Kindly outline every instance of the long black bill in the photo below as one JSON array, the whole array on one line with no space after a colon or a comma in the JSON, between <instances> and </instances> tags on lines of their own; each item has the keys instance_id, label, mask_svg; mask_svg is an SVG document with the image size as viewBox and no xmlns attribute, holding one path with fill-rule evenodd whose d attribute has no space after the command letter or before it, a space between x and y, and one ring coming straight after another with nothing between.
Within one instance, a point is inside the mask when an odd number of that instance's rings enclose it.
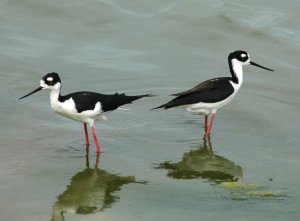
<instances>
[{"instance_id":1,"label":"long black bill","mask_svg":"<svg viewBox=\"0 0 300 221\"><path fill-rule=\"evenodd\" d=\"M274 70L264 67L251 61L250 62L251 65L259 67L270 71L274 71Z\"/></svg>"},{"instance_id":2,"label":"long black bill","mask_svg":"<svg viewBox=\"0 0 300 221\"><path fill-rule=\"evenodd\" d=\"M33 91L28 94L24 96L19 98L19 100L24 98L39 91L43 89L43 87L39 86L41 87L39 87Z\"/></svg>"}]
</instances>

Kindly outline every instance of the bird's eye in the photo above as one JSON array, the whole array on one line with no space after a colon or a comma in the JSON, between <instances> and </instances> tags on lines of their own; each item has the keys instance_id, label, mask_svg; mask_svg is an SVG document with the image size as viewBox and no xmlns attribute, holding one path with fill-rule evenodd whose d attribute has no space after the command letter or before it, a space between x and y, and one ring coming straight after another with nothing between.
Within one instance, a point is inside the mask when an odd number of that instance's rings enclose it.
<instances>
[{"instance_id":1,"label":"bird's eye","mask_svg":"<svg viewBox=\"0 0 300 221\"><path fill-rule=\"evenodd\" d=\"M46 80L49 82L53 81L53 78L52 77L48 77Z\"/></svg>"},{"instance_id":2,"label":"bird's eye","mask_svg":"<svg viewBox=\"0 0 300 221\"><path fill-rule=\"evenodd\" d=\"M241 54L241 57L244 58L248 55L245 54Z\"/></svg>"}]
</instances>

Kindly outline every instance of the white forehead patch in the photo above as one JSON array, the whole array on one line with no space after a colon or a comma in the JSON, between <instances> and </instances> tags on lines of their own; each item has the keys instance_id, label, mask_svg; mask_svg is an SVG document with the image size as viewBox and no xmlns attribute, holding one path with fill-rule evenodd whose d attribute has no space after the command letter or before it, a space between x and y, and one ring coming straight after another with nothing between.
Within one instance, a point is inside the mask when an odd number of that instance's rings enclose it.
<instances>
[{"instance_id":1,"label":"white forehead patch","mask_svg":"<svg viewBox=\"0 0 300 221\"><path fill-rule=\"evenodd\" d=\"M246 54L241 54L241 58L242 56L243 58L247 56Z\"/></svg>"},{"instance_id":2,"label":"white forehead patch","mask_svg":"<svg viewBox=\"0 0 300 221\"><path fill-rule=\"evenodd\" d=\"M47 80L48 81L53 81L53 78L52 77L48 77Z\"/></svg>"}]
</instances>

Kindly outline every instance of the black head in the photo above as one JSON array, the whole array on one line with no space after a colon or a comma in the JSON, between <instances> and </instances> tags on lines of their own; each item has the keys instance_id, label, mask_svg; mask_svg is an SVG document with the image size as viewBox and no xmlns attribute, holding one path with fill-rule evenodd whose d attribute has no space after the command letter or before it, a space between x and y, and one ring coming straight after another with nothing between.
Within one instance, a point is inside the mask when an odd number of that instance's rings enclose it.
<instances>
[{"instance_id":1,"label":"black head","mask_svg":"<svg viewBox=\"0 0 300 221\"><path fill-rule=\"evenodd\" d=\"M229 54L228 59L230 61L234 59L235 59L241 62L246 64L249 59L250 62L250 59L249 54L245 51L240 50L233 52Z\"/></svg>"},{"instance_id":2,"label":"black head","mask_svg":"<svg viewBox=\"0 0 300 221\"><path fill-rule=\"evenodd\" d=\"M44 84L48 85L49 87L53 86L58 83L62 83L61 82L60 78L58 74L54 72L50 73L49 73L45 75L42 79L43 82L44 80Z\"/></svg>"},{"instance_id":3,"label":"black head","mask_svg":"<svg viewBox=\"0 0 300 221\"><path fill-rule=\"evenodd\" d=\"M61 87L61 82L60 78L58 74L54 72L46 74L41 80L40 83L40 87L39 87L33 91L26 95L18 99L22 99L28 96L41 90L54 90L59 91Z\"/></svg>"},{"instance_id":4,"label":"black head","mask_svg":"<svg viewBox=\"0 0 300 221\"><path fill-rule=\"evenodd\" d=\"M274 71L274 70L267 68L251 61L250 58L249 54L245 51L240 50L233 52L229 54L228 59L228 60L231 66L234 62L236 66L237 65L241 65L242 66L251 64L249 65L251 65L265 69L270 71Z\"/></svg>"}]
</instances>

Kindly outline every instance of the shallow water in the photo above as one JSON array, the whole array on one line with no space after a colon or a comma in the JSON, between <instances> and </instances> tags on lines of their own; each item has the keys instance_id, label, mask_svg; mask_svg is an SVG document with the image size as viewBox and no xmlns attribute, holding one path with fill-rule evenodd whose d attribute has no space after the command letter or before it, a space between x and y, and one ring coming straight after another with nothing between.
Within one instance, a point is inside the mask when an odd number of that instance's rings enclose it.
<instances>
[{"instance_id":1,"label":"shallow water","mask_svg":"<svg viewBox=\"0 0 300 221\"><path fill-rule=\"evenodd\" d=\"M263 1L183 1L177 0L151 1L115 1L105 0L73 1L69 4L64 1L6 0L0 2L0 31L1 97L0 131L1 145L0 208L1 220L11 221L62 220L145 220L240 220L298 220L300 215L299 138L300 130L299 126L300 90L298 85L300 69L298 64L300 52L299 1ZM98 160L93 146L90 147L89 166L87 162L82 125L54 114L49 105L49 95L44 91L20 101L16 99L37 87L41 76L52 71L59 72L63 82L63 94L83 89L105 93L125 92L129 94L153 93L160 96L140 100L129 106L130 111L118 110L108 115L108 121L97 122L96 129L104 152ZM167 111L150 109L170 99L167 95L187 89L208 78L229 75L227 64L227 53L241 48L249 52L253 61L276 70L272 72L248 66L244 68L244 84L235 100L217 114L211 137L211 152L207 142L203 140L203 118L177 109ZM239 201L231 194L250 195L246 190L222 188L217 184L236 180L246 184L251 183L261 186L260 191L282 193L281 197L248 197Z\"/></svg>"}]
</instances>

